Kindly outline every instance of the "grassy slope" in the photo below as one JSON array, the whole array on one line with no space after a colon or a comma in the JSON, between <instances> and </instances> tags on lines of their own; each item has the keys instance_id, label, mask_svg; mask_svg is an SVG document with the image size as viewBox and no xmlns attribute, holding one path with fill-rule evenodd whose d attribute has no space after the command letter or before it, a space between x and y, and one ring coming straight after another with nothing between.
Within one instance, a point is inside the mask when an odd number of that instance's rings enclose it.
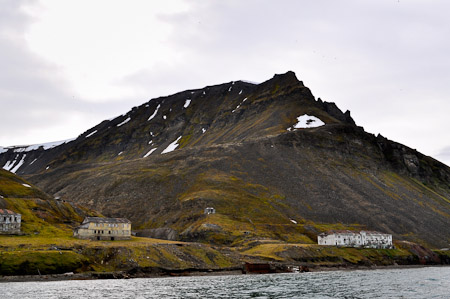
<instances>
[{"instance_id":1,"label":"grassy slope","mask_svg":"<svg viewBox=\"0 0 450 299\"><path fill-rule=\"evenodd\" d=\"M8 197L15 198L13 197L28 198L35 197L44 198L48 198L48 195L36 188L30 183L17 176L12 173L2 169L0 169L0 196L4 197ZM25 184L29 185L30 187L23 186Z\"/></svg>"},{"instance_id":2,"label":"grassy slope","mask_svg":"<svg viewBox=\"0 0 450 299\"><path fill-rule=\"evenodd\" d=\"M47 250L55 244L60 244L65 241L59 237L71 234L70 224L78 223L82 218L71 204L53 200L48 195L36 188L32 184L9 172L0 169L0 193L2 197L0 201L0 207L12 210L22 215L21 231L23 236L0 235L0 273L9 275L14 274L38 274L38 269L43 273L66 272L83 265L84 257L74 252L64 252L64 254Z\"/></svg>"},{"instance_id":3,"label":"grassy slope","mask_svg":"<svg viewBox=\"0 0 450 299\"><path fill-rule=\"evenodd\" d=\"M96 242L72 238L72 228L83 220L82 214L87 213L95 215L92 211L82 210L74 207L69 203L54 200L38 189L24 186L30 183L11 173L0 170L0 180L1 206L22 214L21 235L0 235L0 275L48 274L75 271L109 271L127 269L137 266L144 267L159 267L179 269L200 267L207 268L221 268L233 266L233 262L213 248L198 244L191 244L187 247L185 243L142 238L135 238L126 241L106 242Z\"/></svg>"},{"instance_id":4,"label":"grassy slope","mask_svg":"<svg viewBox=\"0 0 450 299\"><path fill-rule=\"evenodd\" d=\"M304 130L237 144L228 144L182 149L168 154L118 163L92 164L79 169L73 167L54 170L33 178L51 192L98 209L107 215L115 216L124 215L132 220L136 229L153 229L161 227L169 227L181 234L181 240L193 240L225 245L236 245L252 239L274 239L286 242L311 244L316 242L317 234L332 228L367 229L378 230L394 234L395 239L414 241L435 248L445 247L450 240L450 230L446 224L450 220L449 186L441 182L439 186L418 179L401 169L396 169L384 159L375 137L360 130L346 126L327 126L319 129ZM203 209L208 206L215 207L217 215L203 216ZM53 180L56 175L62 179Z\"/></svg>"},{"instance_id":5,"label":"grassy slope","mask_svg":"<svg viewBox=\"0 0 450 299\"><path fill-rule=\"evenodd\" d=\"M134 237L130 240L111 242L73 239L71 225L81 220L80 214L70 204L47 198L23 197L8 198L8 194L28 196L46 195L37 189L22 186L29 183L14 175L2 172L0 176L3 185L1 191L4 196L1 203L3 207L22 213L23 220L22 227L23 235L15 236L0 235L0 275L29 275L92 271L127 271L138 268L147 269L223 269L240 267L244 261L253 262L268 262L315 265L322 266L369 265L373 264L386 265L397 263L416 263L418 259L408 249L382 250L323 247L308 243L313 243L304 230L305 226L319 230L325 230L331 228L347 228L342 225L321 225L310 222L304 222L297 225L284 223L283 216L275 214L275 218L258 218L258 212L248 213L246 217L232 217L221 214L208 215L201 218L191 230L199 232L205 229L204 224L215 224L221 227L224 233L208 235L207 228L204 238L220 243L226 242L226 238L234 242L234 247L217 247L196 243L176 242L146 238L138 238ZM262 186L249 185L245 187L255 194L267 192ZM267 198L259 205L261 210L270 209L271 198ZM181 200L188 200L193 191L198 189L194 185L192 189L181 195ZM243 188L243 182L232 176L230 180ZM268 226L264 223L278 218L279 223ZM217 177L207 176L215 182L224 181ZM248 217L255 219L252 224L247 221ZM286 239L288 243L275 239ZM251 232L249 236L242 232ZM231 210L230 215L236 212ZM445 251L440 255L445 256Z\"/></svg>"}]
</instances>

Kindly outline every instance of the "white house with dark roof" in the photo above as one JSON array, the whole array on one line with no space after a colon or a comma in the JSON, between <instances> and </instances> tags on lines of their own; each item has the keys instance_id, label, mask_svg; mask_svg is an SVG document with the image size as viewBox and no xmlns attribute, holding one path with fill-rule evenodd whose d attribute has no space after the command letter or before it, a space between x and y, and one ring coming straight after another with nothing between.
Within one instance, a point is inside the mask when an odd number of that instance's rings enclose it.
<instances>
[{"instance_id":1,"label":"white house with dark roof","mask_svg":"<svg viewBox=\"0 0 450 299\"><path fill-rule=\"evenodd\" d=\"M10 210L4 209L0 209L0 234L16 234L20 233L21 229L21 214L19 214Z\"/></svg>"},{"instance_id":2,"label":"white house with dark roof","mask_svg":"<svg viewBox=\"0 0 450 299\"><path fill-rule=\"evenodd\" d=\"M355 247L376 248L393 248L392 235L374 231L362 231L338 230L334 230L318 235L318 245L337 246Z\"/></svg>"},{"instance_id":3,"label":"white house with dark roof","mask_svg":"<svg viewBox=\"0 0 450 299\"><path fill-rule=\"evenodd\" d=\"M115 218L93 217L86 217L83 221L81 225L74 229L73 236L81 239L102 240L125 240L131 238L131 223L128 219L122 218Z\"/></svg>"}]
</instances>

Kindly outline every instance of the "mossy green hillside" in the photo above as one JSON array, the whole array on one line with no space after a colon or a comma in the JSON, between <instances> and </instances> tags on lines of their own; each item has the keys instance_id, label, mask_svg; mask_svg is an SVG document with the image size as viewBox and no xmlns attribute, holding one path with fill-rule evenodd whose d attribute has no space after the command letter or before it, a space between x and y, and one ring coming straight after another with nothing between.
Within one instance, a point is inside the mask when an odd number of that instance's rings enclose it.
<instances>
[{"instance_id":1,"label":"mossy green hillside","mask_svg":"<svg viewBox=\"0 0 450 299\"><path fill-rule=\"evenodd\" d=\"M446 250L434 251L439 260L423 260L424 256L414 250L420 245L409 245L405 246L396 244L396 249L373 249L320 246L316 244L299 244L270 240L252 241L237 247L216 247L204 244L168 241L155 239L134 237L130 240L118 241L100 241L78 240L65 233L58 237L26 236L0 236L0 275L25 275L52 274L70 272L99 272L126 271L149 268L173 270L198 269L220 270L233 268L238 269L246 262L272 262L290 265L307 265L311 267L335 267L410 264L445 262L450 256ZM428 251L424 251L427 255L433 255Z\"/></svg>"},{"instance_id":2,"label":"mossy green hillside","mask_svg":"<svg viewBox=\"0 0 450 299\"><path fill-rule=\"evenodd\" d=\"M225 245L238 245L251 239L270 239L293 243L315 243L318 234L329 229L376 230L394 234L394 239L408 240L437 248L443 247L448 237L436 229L446 228L450 213L446 195L431 185L427 186L417 179L394 169L384 162L376 137L368 135L358 128L339 125L330 125L324 127L285 133L275 136L237 144L233 143L210 146L188 147L163 155L115 163L100 163L60 169L65 175L54 180L55 175L50 171L44 175L35 177L53 194L100 210L107 216L130 218L135 230L154 229L171 229L180 240L208 242ZM216 215L204 215L205 207L215 207ZM419 220L427 225L414 225Z\"/></svg>"},{"instance_id":3,"label":"mossy green hillside","mask_svg":"<svg viewBox=\"0 0 450 299\"><path fill-rule=\"evenodd\" d=\"M77 253L70 251L38 251L23 250L19 251L0 251L0 275L29 275L52 274L58 274L75 271L78 269L82 269L84 265L86 265L87 261L86 257Z\"/></svg>"},{"instance_id":4,"label":"mossy green hillside","mask_svg":"<svg viewBox=\"0 0 450 299\"><path fill-rule=\"evenodd\" d=\"M49 196L22 178L12 173L2 170L0 172L0 192L3 196L0 200L0 208L8 209L21 214L21 234L31 235L50 236L58 235L64 232L71 231L73 227L79 224L85 215L97 215L97 213L61 200L57 200Z\"/></svg>"},{"instance_id":5,"label":"mossy green hillside","mask_svg":"<svg viewBox=\"0 0 450 299\"><path fill-rule=\"evenodd\" d=\"M48 198L49 196L37 188L36 188L30 183L10 172L0 168L0 196L5 197L17 197L21 198L26 197L28 198L33 197Z\"/></svg>"},{"instance_id":6,"label":"mossy green hillside","mask_svg":"<svg viewBox=\"0 0 450 299\"><path fill-rule=\"evenodd\" d=\"M338 265L348 264L357 265L383 265L406 264L418 259L412 253L405 249L398 248L394 249L378 249L356 248L345 247L323 246L307 244L260 244L242 252L243 255L250 257L258 257L265 260L298 262L332 266L333 264Z\"/></svg>"},{"instance_id":7,"label":"mossy green hillside","mask_svg":"<svg viewBox=\"0 0 450 299\"><path fill-rule=\"evenodd\" d=\"M116 241L112 242L83 240L73 238L69 232L61 232L58 236L51 237L43 236L0 236L0 275L26 275L49 274L69 272L84 272L89 271L104 272L128 270L138 267L144 268L149 267L168 269L220 269L239 266L238 261L229 257L219 250L203 244L176 242L154 239L134 237L130 240Z\"/></svg>"},{"instance_id":8,"label":"mossy green hillside","mask_svg":"<svg viewBox=\"0 0 450 299\"><path fill-rule=\"evenodd\" d=\"M5 198L6 208L22 214L21 231L24 234L47 236L52 236L57 235L63 232L72 231L72 227L79 225L85 215L89 214L96 215L93 212L76 207L67 202L63 202L52 199L28 198Z\"/></svg>"}]
</instances>

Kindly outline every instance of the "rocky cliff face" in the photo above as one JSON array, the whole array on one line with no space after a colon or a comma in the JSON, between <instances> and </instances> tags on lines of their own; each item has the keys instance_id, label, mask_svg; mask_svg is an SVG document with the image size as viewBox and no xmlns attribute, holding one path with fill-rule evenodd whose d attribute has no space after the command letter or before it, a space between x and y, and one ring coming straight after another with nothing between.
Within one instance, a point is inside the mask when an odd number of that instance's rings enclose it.
<instances>
[{"instance_id":1,"label":"rocky cliff face","mask_svg":"<svg viewBox=\"0 0 450 299\"><path fill-rule=\"evenodd\" d=\"M36 173L68 163L103 161L116 161L140 158L161 154L175 141L178 149L196 146L238 142L260 137L280 134L297 122L296 117L305 114L314 115L328 124L345 122L354 124L348 112L342 113L335 104L315 100L310 91L296 78L293 72L280 75L276 75L270 80L258 85L239 81L182 92L170 96L153 99L112 120L103 122L82 134L75 140L49 149L32 147L12 147L0 155L0 165L7 166L18 174L29 174Z\"/></svg>"},{"instance_id":2,"label":"rocky cliff face","mask_svg":"<svg viewBox=\"0 0 450 299\"><path fill-rule=\"evenodd\" d=\"M142 234L185 240L197 240L225 244L268 238L293 242L314 243L317 234L331 228L363 228L393 233L395 238L415 241L433 246L446 247L450 241L450 169L442 163L383 137L369 134L355 124L348 111L344 113L334 104L314 99L310 91L291 71L258 85L239 81L182 92L171 96L154 99L110 121L106 121L82 134L75 140L47 150L20 151L13 148L0 155L0 164L11 166L51 194L98 210L106 215L130 218ZM206 206L215 207L217 214L203 215ZM12 160L23 161L19 167Z\"/></svg>"}]
</instances>

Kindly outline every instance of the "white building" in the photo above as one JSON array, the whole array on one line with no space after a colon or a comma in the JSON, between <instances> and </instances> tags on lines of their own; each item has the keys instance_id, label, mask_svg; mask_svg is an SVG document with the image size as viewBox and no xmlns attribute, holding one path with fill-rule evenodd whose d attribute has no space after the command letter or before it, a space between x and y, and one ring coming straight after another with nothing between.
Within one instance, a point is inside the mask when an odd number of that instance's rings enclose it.
<instances>
[{"instance_id":1,"label":"white building","mask_svg":"<svg viewBox=\"0 0 450 299\"><path fill-rule=\"evenodd\" d=\"M378 232L374 231L361 231L359 232L347 230L334 230L318 235L318 245L339 246L355 247L376 248L393 248L392 239L392 235Z\"/></svg>"},{"instance_id":2,"label":"white building","mask_svg":"<svg viewBox=\"0 0 450 299\"><path fill-rule=\"evenodd\" d=\"M207 207L206 209L205 207L204 214L215 214L215 209L212 207Z\"/></svg>"},{"instance_id":3,"label":"white building","mask_svg":"<svg viewBox=\"0 0 450 299\"><path fill-rule=\"evenodd\" d=\"M126 240L131 238L131 223L128 219L122 218L114 218L92 217L86 217L83 221L81 225L74 229L73 236L81 239L102 240Z\"/></svg>"},{"instance_id":4,"label":"white building","mask_svg":"<svg viewBox=\"0 0 450 299\"><path fill-rule=\"evenodd\" d=\"M390 234L386 234L374 231L361 231L360 233L362 238L364 247L371 248L392 248L393 246L392 239L392 235Z\"/></svg>"}]
</instances>

